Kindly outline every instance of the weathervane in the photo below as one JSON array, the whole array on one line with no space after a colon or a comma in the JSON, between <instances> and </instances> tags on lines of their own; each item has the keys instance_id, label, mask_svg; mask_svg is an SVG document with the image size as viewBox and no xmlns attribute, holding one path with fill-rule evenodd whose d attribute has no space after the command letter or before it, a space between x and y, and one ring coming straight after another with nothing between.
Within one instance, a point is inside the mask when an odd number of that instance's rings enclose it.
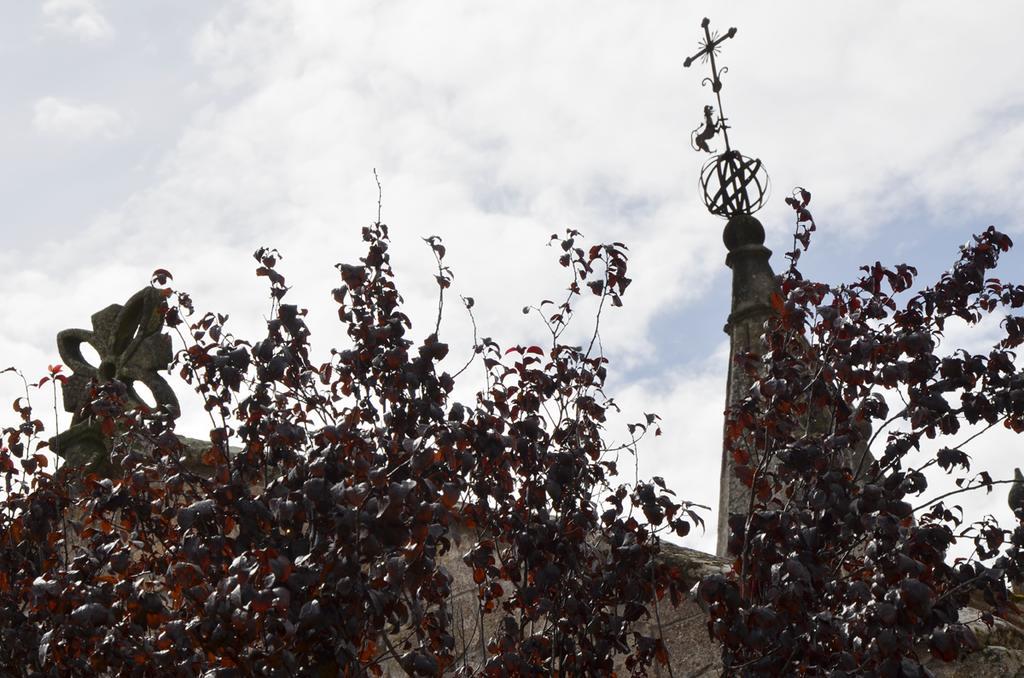
<instances>
[{"instance_id":1,"label":"weathervane","mask_svg":"<svg viewBox=\"0 0 1024 678\"><path fill-rule=\"evenodd\" d=\"M715 136L721 133L725 149L707 162L701 170L700 183L706 206L712 214L729 217L739 214L751 214L763 206L769 189L768 176L760 160L746 157L731 148L728 133L729 125L723 111L721 96L722 83L721 77L729 68L718 68L715 57L719 52L724 41L736 35L736 28L730 28L724 35L710 31L708 18L704 18L701 24L705 37L700 43L700 50L684 61L684 67L688 67L698 59L703 63L710 62L712 76L704 78L702 85L710 84L717 101L717 121L714 106L708 105L704 106L702 123L691 134L691 143L695 151L716 154L709 144Z\"/></svg>"}]
</instances>

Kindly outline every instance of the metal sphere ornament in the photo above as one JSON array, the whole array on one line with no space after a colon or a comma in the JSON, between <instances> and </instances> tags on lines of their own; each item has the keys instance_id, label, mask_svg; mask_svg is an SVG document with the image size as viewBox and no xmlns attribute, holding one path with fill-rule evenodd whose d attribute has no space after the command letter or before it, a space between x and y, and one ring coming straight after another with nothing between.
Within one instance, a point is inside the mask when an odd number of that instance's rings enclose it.
<instances>
[{"instance_id":1,"label":"metal sphere ornament","mask_svg":"<svg viewBox=\"0 0 1024 678\"><path fill-rule=\"evenodd\" d=\"M753 214L765 204L770 188L769 178L762 162L758 159L746 157L733 149L712 158L703 166L700 176L700 185L706 207L713 214L728 218L738 214Z\"/></svg>"},{"instance_id":2,"label":"metal sphere ornament","mask_svg":"<svg viewBox=\"0 0 1024 678\"><path fill-rule=\"evenodd\" d=\"M708 105L704 106L701 124L691 133L691 144L694 150L714 155L701 169L700 185L706 207L713 214L727 218L740 214L752 214L763 206L769 193L769 179L762 162L758 159L745 156L731 148L728 134L729 126L723 112L721 96L722 83L721 76L729 69L717 67L716 57L724 41L736 35L736 28L730 28L723 36L709 29L709 19L705 18L701 24L705 35L698 52L684 61L684 66L688 67L697 60L710 63L712 75L702 80L704 85L710 84L717 101L717 120L714 106ZM720 134L726 150L720 153L710 147L710 142Z\"/></svg>"}]
</instances>

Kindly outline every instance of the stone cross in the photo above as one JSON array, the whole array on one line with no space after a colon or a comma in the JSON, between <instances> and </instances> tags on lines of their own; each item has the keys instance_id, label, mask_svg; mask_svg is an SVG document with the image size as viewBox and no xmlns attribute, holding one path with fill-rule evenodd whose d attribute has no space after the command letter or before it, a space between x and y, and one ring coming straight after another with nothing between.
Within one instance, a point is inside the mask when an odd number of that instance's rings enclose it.
<instances>
[{"instance_id":1,"label":"stone cross","mask_svg":"<svg viewBox=\"0 0 1024 678\"><path fill-rule=\"evenodd\" d=\"M170 336L161 332L164 322L159 308L163 297L156 288L144 288L132 296L124 305L113 304L94 314L91 319L92 330L68 329L60 332L56 339L62 361L73 371L62 387L64 409L73 414L70 427L51 441L51 448L74 466L107 464L108 444L98 427L85 412L91 384L94 380L101 383L116 380L125 384L130 404L162 408L177 414L180 408L174 392L159 372L168 368L173 356ZM89 344L99 356L99 364L93 365L82 354L82 344ZM135 388L135 384L143 384L149 389L155 402L147 404Z\"/></svg>"}]
</instances>

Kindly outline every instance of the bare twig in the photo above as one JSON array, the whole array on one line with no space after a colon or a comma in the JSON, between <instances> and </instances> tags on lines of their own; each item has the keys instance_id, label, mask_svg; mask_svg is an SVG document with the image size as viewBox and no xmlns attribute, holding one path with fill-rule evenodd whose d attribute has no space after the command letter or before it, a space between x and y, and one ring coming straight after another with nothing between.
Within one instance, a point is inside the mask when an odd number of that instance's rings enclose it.
<instances>
[{"instance_id":1,"label":"bare twig","mask_svg":"<svg viewBox=\"0 0 1024 678\"><path fill-rule=\"evenodd\" d=\"M984 482L964 487L945 493L933 498L925 503L913 508L914 513L933 504L947 497L983 488L989 488L993 485L1000 484L1007 484L1016 482L1015 479L1009 479L1005 480L993 480L988 483Z\"/></svg>"},{"instance_id":2,"label":"bare twig","mask_svg":"<svg viewBox=\"0 0 1024 678\"><path fill-rule=\"evenodd\" d=\"M376 168L373 168L373 173L378 190L378 207L376 223L378 226L381 224L382 202L382 185Z\"/></svg>"}]
</instances>

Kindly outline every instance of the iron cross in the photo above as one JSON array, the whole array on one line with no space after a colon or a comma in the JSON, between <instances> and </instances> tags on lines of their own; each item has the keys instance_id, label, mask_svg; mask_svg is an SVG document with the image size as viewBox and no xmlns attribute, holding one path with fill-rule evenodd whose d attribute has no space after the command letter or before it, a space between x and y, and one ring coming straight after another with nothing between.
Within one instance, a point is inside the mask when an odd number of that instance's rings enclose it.
<instances>
[{"instance_id":1,"label":"iron cross","mask_svg":"<svg viewBox=\"0 0 1024 678\"><path fill-rule=\"evenodd\" d=\"M710 82L717 99L719 114L719 121L717 127L722 133L728 151L729 145L726 122L721 101L720 92L722 85L720 77L727 69L718 70L714 55L720 50L720 45L727 39L734 37L737 31L735 27L730 28L723 36L717 33L712 34L709 26L710 22L709 18L704 18L701 25L704 30L705 38L700 44L701 49L692 56L685 59L683 67L689 67L695 60L710 61L712 74L710 78L705 78L704 83Z\"/></svg>"}]
</instances>

